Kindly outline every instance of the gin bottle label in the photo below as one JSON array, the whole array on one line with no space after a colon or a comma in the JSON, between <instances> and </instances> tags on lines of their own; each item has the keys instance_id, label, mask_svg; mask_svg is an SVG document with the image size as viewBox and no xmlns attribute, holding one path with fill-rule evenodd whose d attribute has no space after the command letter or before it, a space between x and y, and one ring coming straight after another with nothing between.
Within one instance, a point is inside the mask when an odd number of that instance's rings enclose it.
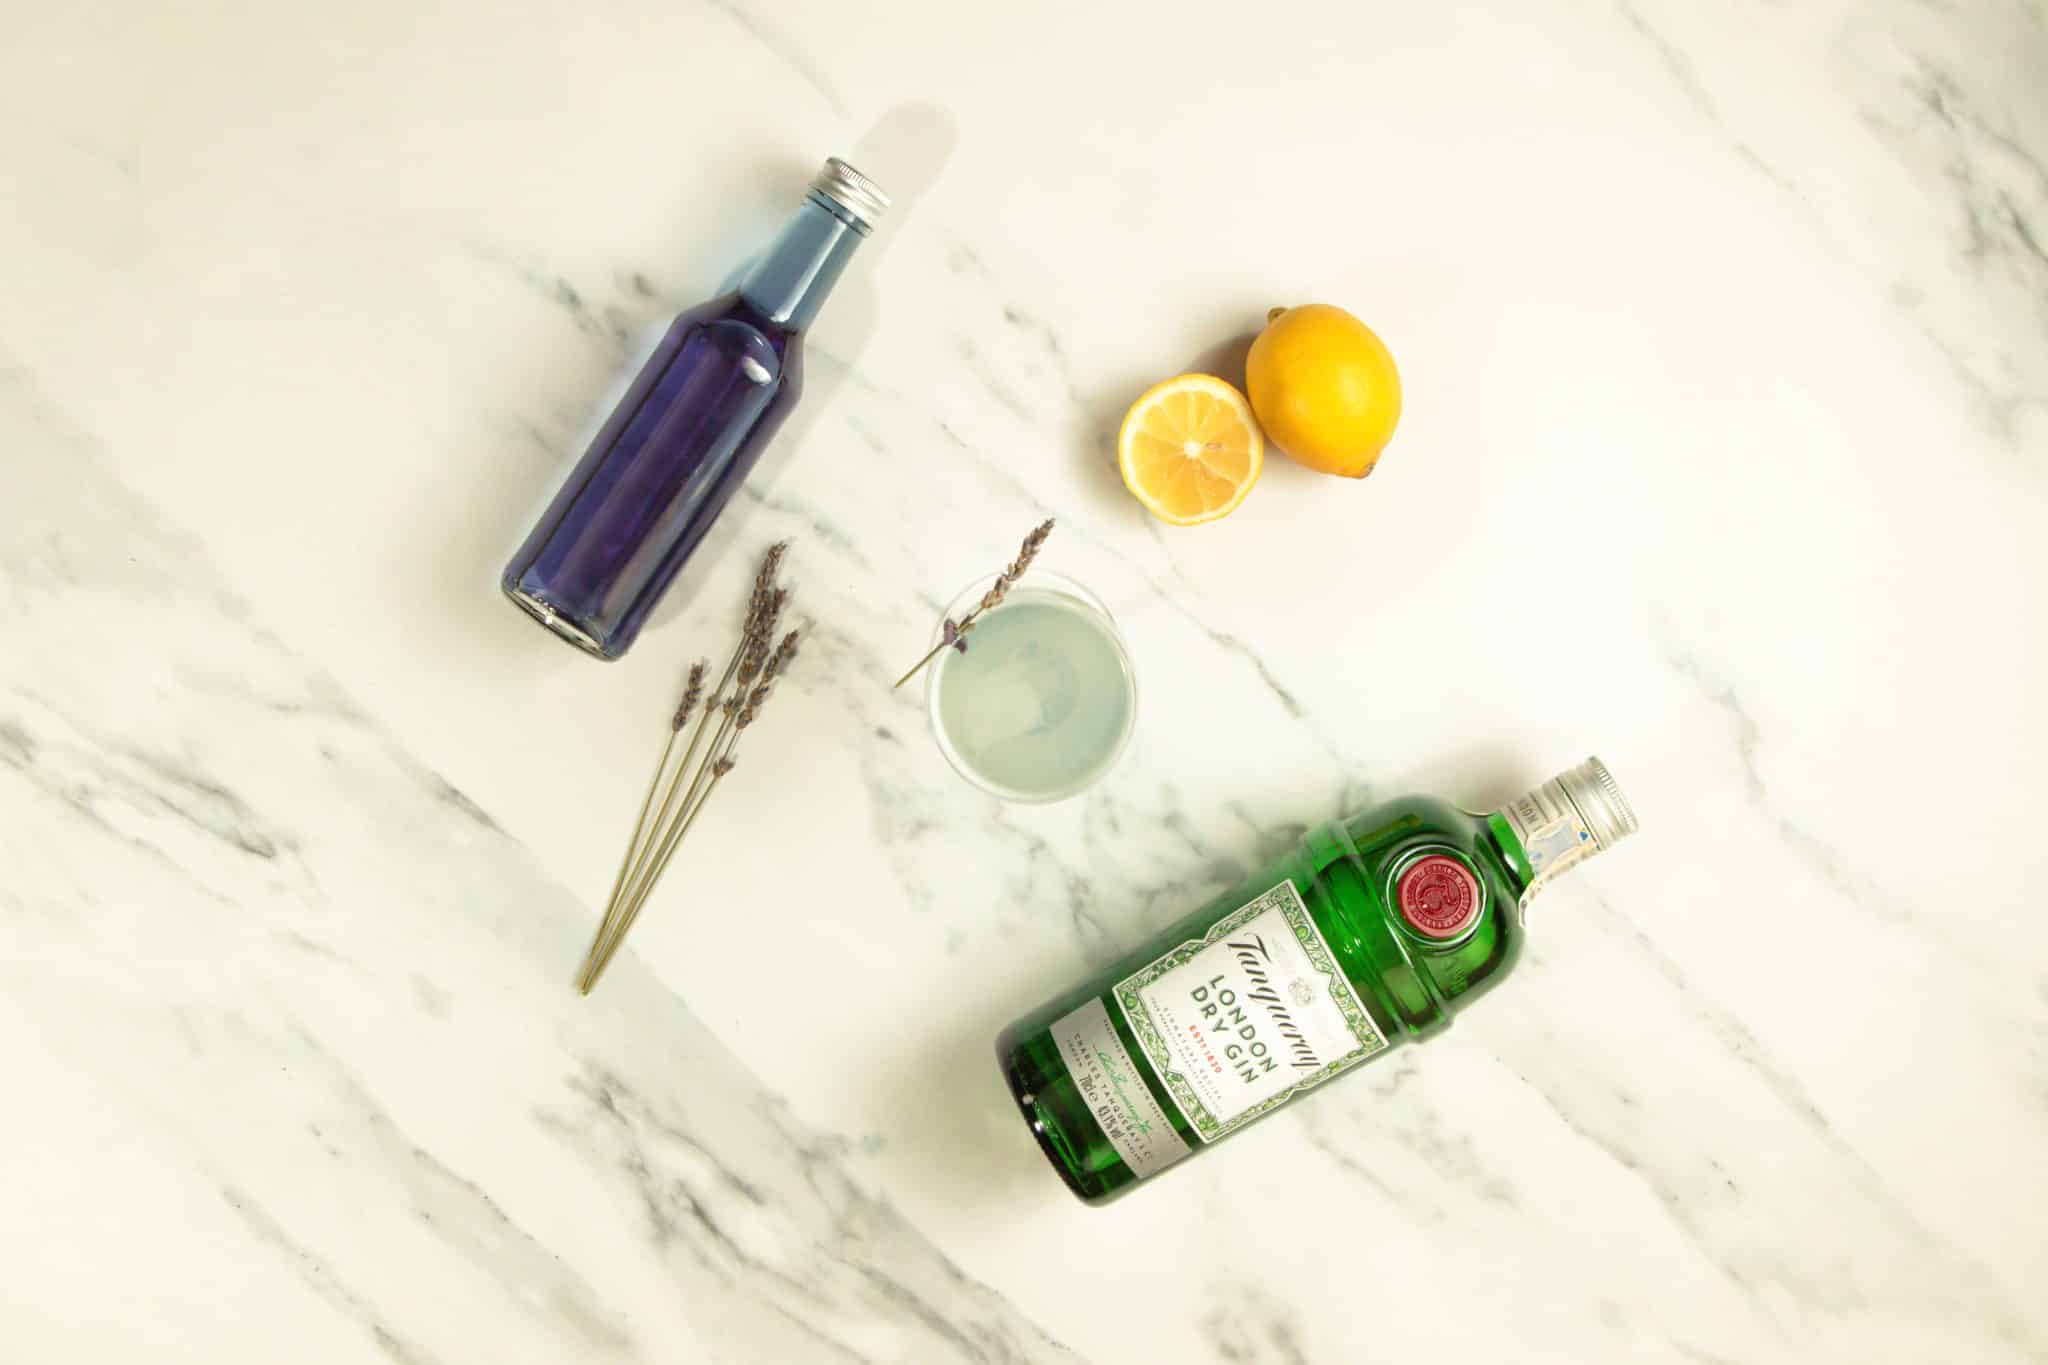
<instances>
[{"instance_id":1,"label":"gin bottle label","mask_svg":"<svg viewBox=\"0 0 2048 1365\"><path fill-rule=\"evenodd\" d=\"M1092 998L1057 1022L1052 1029L1054 1040L1078 1091L1118 1155L1141 1178L1149 1177L1187 1155L1190 1151L1150 1092L1110 1021L1108 1011L1100 998Z\"/></svg>"},{"instance_id":2,"label":"gin bottle label","mask_svg":"<svg viewBox=\"0 0 2048 1365\"><path fill-rule=\"evenodd\" d=\"M1388 1043L1343 975L1291 879L1217 920L1201 938L1180 944L1116 985L1110 995L1142 1047L1143 1058L1201 1141L1213 1141L1385 1049ZM1086 1039L1089 1078L1080 1085L1093 1113L1125 1160L1142 1178L1172 1163L1189 1150L1170 1126L1146 1123L1157 1106L1139 1081L1135 1097L1121 1077L1137 1083L1140 1071L1109 1025L1107 1009L1098 997L1068 1014L1052 1030L1071 1069L1068 1038ZM1154 1140L1151 1129L1164 1126L1163 1140Z\"/></svg>"}]
</instances>

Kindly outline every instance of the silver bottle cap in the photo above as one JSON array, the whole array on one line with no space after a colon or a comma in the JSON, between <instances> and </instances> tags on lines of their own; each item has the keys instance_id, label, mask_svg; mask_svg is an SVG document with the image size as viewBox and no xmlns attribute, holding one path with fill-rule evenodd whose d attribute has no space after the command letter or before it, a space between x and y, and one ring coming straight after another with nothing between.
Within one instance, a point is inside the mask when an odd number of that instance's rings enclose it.
<instances>
[{"instance_id":1,"label":"silver bottle cap","mask_svg":"<svg viewBox=\"0 0 2048 1365\"><path fill-rule=\"evenodd\" d=\"M1588 830L1603 850L1639 830L1639 821L1606 765L1597 757L1593 757L1560 774L1555 780L1579 812Z\"/></svg>"},{"instance_id":2,"label":"silver bottle cap","mask_svg":"<svg viewBox=\"0 0 2048 1365\"><path fill-rule=\"evenodd\" d=\"M871 229L890 204L889 198L876 183L842 159L834 157L828 160L811 184L811 191L827 196L857 218L861 224Z\"/></svg>"}]
</instances>

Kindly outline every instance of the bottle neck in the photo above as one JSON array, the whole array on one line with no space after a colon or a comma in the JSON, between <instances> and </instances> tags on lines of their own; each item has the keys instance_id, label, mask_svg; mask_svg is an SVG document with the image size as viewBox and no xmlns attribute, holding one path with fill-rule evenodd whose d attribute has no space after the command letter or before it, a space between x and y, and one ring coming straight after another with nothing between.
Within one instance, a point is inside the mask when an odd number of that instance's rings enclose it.
<instances>
[{"instance_id":1,"label":"bottle neck","mask_svg":"<svg viewBox=\"0 0 2048 1365\"><path fill-rule=\"evenodd\" d=\"M822 195L811 194L763 257L749 270L739 289L744 300L764 317L792 331L802 331L813 320L867 232L828 204Z\"/></svg>"},{"instance_id":2,"label":"bottle neck","mask_svg":"<svg viewBox=\"0 0 2048 1365\"><path fill-rule=\"evenodd\" d=\"M1594 757L1535 788L1497 812L1519 841L1531 874L1523 898L1531 897L1556 877L1636 831L1638 820L1602 761Z\"/></svg>"}]
</instances>

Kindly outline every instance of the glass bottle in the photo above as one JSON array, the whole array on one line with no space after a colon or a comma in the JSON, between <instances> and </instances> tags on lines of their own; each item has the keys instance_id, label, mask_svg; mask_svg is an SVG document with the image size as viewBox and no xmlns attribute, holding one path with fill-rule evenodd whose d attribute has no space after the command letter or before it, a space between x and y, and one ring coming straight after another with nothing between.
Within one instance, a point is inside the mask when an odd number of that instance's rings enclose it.
<instances>
[{"instance_id":1,"label":"glass bottle","mask_svg":"<svg viewBox=\"0 0 2048 1365\"><path fill-rule=\"evenodd\" d=\"M1007 1082L1041 1148L1074 1194L1101 1204L1353 1067L1438 1032L1512 970L1521 953L1527 901L1553 877L1637 830L1637 820L1605 765L1594 757L1496 812L1476 816L1429 796L1409 796L1310 832L1298 850L1236 891L1193 913L1094 978L1014 1022L999 1037L996 1052Z\"/></svg>"},{"instance_id":2,"label":"glass bottle","mask_svg":"<svg viewBox=\"0 0 2048 1365\"><path fill-rule=\"evenodd\" d=\"M795 215L735 291L680 314L504 572L501 585L514 602L564 638L600 658L617 659L631 646L648 617L797 401L801 387L803 334L889 201L876 185L844 161L828 159Z\"/></svg>"}]
</instances>

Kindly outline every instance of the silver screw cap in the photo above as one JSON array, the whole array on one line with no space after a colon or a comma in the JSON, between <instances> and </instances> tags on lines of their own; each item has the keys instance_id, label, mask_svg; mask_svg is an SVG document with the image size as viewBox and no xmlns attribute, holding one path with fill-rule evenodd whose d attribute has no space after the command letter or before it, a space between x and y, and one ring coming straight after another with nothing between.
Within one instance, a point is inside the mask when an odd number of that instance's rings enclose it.
<instances>
[{"instance_id":1,"label":"silver screw cap","mask_svg":"<svg viewBox=\"0 0 2048 1365\"><path fill-rule=\"evenodd\" d=\"M1555 780L1579 812L1588 829L1603 850L1640 829L1638 818L1606 765L1597 757L1592 757L1561 774Z\"/></svg>"},{"instance_id":2,"label":"silver screw cap","mask_svg":"<svg viewBox=\"0 0 2048 1365\"><path fill-rule=\"evenodd\" d=\"M890 199L875 182L839 157L829 158L811 184L811 190L831 199L856 217L861 224L871 229L890 205Z\"/></svg>"}]
</instances>

